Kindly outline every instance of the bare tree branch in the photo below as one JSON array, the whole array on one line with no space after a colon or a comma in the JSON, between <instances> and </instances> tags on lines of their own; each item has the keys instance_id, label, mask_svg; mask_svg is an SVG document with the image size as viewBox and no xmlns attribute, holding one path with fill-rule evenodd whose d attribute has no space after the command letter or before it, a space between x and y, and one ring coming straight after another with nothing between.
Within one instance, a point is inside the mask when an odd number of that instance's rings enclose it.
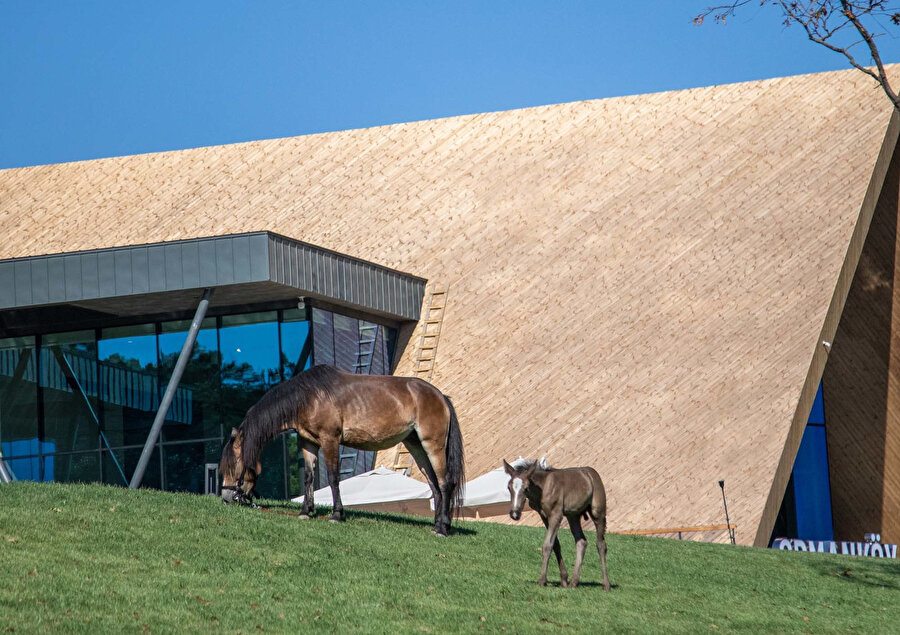
<instances>
[{"instance_id":1,"label":"bare tree branch","mask_svg":"<svg viewBox=\"0 0 900 635\"><path fill-rule=\"evenodd\" d=\"M893 26L900 27L900 6L893 6L889 0L734 0L733 2L712 6L694 17L693 22L700 26L711 15L716 23L723 24L740 9L752 3L774 6L781 9L784 26L800 25L806 33L809 40L844 56L850 65L877 81L895 108L900 112L900 97L891 86L875 39L885 34L872 29L884 29L879 19L887 18ZM850 49L863 44L870 62L861 63ZM850 32L859 37L848 42Z\"/></svg>"}]
</instances>

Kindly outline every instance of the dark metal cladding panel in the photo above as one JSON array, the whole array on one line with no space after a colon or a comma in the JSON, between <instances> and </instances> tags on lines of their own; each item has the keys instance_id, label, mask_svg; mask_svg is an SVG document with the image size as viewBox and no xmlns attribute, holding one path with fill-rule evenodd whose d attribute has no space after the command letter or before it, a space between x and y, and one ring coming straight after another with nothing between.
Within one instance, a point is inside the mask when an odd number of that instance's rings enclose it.
<instances>
[{"instance_id":1,"label":"dark metal cladding panel","mask_svg":"<svg viewBox=\"0 0 900 635\"><path fill-rule=\"evenodd\" d=\"M48 259L48 301L52 303L65 301L65 265L63 257L56 257Z\"/></svg>"},{"instance_id":2,"label":"dark metal cladding panel","mask_svg":"<svg viewBox=\"0 0 900 635\"><path fill-rule=\"evenodd\" d=\"M135 248L132 252L133 285L134 293L142 294L150 292L149 259L148 248Z\"/></svg>"},{"instance_id":3,"label":"dark metal cladding panel","mask_svg":"<svg viewBox=\"0 0 900 635\"><path fill-rule=\"evenodd\" d=\"M254 234L249 237L250 251L250 276L253 281L261 281L269 279L268 257L269 249L269 236L266 234Z\"/></svg>"},{"instance_id":4,"label":"dark metal cladding panel","mask_svg":"<svg viewBox=\"0 0 900 635\"><path fill-rule=\"evenodd\" d=\"M276 250L274 244L277 240L277 237L272 237L268 245L267 252L268 250L268 280L275 280L276 260Z\"/></svg>"},{"instance_id":5,"label":"dark metal cladding panel","mask_svg":"<svg viewBox=\"0 0 900 635\"><path fill-rule=\"evenodd\" d=\"M115 259L112 252L101 252L97 254L98 278L98 292L100 297L110 297L115 296ZM51 272L51 285L53 276Z\"/></svg>"},{"instance_id":6,"label":"dark metal cladding panel","mask_svg":"<svg viewBox=\"0 0 900 635\"><path fill-rule=\"evenodd\" d=\"M32 301L36 304L40 304L49 302L48 275L48 263L47 259L37 259L32 262ZM0 290L0 296L2 296L2 290ZM0 264L0 269L4 266ZM94 287L96 288L96 281Z\"/></svg>"},{"instance_id":7,"label":"dark metal cladding panel","mask_svg":"<svg viewBox=\"0 0 900 635\"><path fill-rule=\"evenodd\" d=\"M7 308L19 305L16 298L15 287L15 261L0 263L0 307Z\"/></svg>"},{"instance_id":8,"label":"dark metal cladding panel","mask_svg":"<svg viewBox=\"0 0 900 635\"><path fill-rule=\"evenodd\" d=\"M274 247L276 251L276 257L275 280L283 284L289 284L288 277L286 270L285 261L289 250L287 249L284 241L279 240L275 242Z\"/></svg>"},{"instance_id":9,"label":"dark metal cladding panel","mask_svg":"<svg viewBox=\"0 0 900 635\"><path fill-rule=\"evenodd\" d=\"M81 258L76 255L69 255L64 257L65 277L65 294L67 300L73 300L82 298L82 279Z\"/></svg>"},{"instance_id":10,"label":"dark metal cladding panel","mask_svg":"<svg viewBox=\"0 0 900 635\"><path fill-rule=\"evenodd\" d=\"M199 244L195 242L183 243L181 253L183 278L182 283L184 288L195 288L200 287L200 267Z\"/></svg>"},{"instance_id":11,"label":"dark metal cladding panel","mask_svg":"<svg viewBox=\"0 0 900 635\"><path fill-rule=\"evenodd\" d=\"M181 245L177 244L164 246L165 262L165 290L183 289L183 270L181 254Z\"/></svg>"},{"instance_id":12,"label":"dark metal cladding panel","mask_svg":"<svg viewBox=\"0 0 900 635\"><path fill-rule=\"evenodd\" d=\"M424 288L423 280L350 257L266 232L217 237L31 258L0 262L0 307L15 307L209 287L271 280L296 289L299 295L308 293L364 311L369 310L403 319L418 319Z\"/></svg>"},{"instance_id":13,"label":"dark metal cladding panel","mask_svg":"<svg viewBox=\"0 0 900 635\"><path fill-rule=\"evenodd\" d=\"M14 269L15 275L15 297L17 302L31 304L32 302L32 290L31 292L32 278L31 263L27 261L23 262L17 262Z\"/></svg>"},{"instance_id":14,"label":"dark metal cladding panel","mask_svg":"<svg viewBox=\"0 0 900 635\"><path fill-rule=\"evenodd\" d=\"M321 252L317 252L314 254L313 275L313 291L322 293L324 289L324 257Z\"/></svg>"},{"instance_id":15,"label":"dark metal cladding panel","mask_svg":"<svg viewBox=\"0 0 900 635\"><path fill-rule=\"evenodd\" d=\"M201 240L198 244L199 282L201 287L206 287L215 286L217 283L216 250L214 240Z\"/></svg>"},{"instance_id":16,"label":"dark metal cladding panel","mask_svg":"<svg viewBox=\"0 0 900 635\"><path fill-rule=\"evenodd\" d=\"M99 297L100 293L100 279L99 254L95 253L87 254L81 259L82 269L82 297L85 299L91 299ZM36 266L39 261L35 261Z\"/></svg>"},{"instance_id":17,"label":"dark metal cladding panel","mask_svg":"<svg viewBox=\"0 0 900 635\"><path fill-rule=\"evenodd\" d=\"M152 246L148 247L148 260L149 286L151 292L162 291L166 289L166 276L165 247L161 245L157 246Z\"/></svg>"},{"instance_id":18,"label":"dark metal cladding panel","mask_svg":"<svg viewBox=\"0 0 900 635\"><path fill-rule=\"evenodd\" d=\"M235 236L231 241L233 252L233 274L236 282L247 282L251 281L250 244L248 236Z\"/></svg>"},{"instance_id":19,"label":"dark metal cladding panel","mask_svg":"<svg viewBox=\"0 0 900 635\"><path fill-rule=\"evenodd\" d=\"M114 252L115 265L114 270L116 291L116 295L128 295L133 293L132 272L132 260L130 251L126 250L118 250Z\"/></svg>"}]
</instances>

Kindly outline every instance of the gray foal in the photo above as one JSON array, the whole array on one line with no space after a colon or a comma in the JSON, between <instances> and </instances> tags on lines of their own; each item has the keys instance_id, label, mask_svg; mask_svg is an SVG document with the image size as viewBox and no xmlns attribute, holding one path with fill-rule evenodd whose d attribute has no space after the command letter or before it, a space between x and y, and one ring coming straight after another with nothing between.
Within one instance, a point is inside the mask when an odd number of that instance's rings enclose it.
<instances>
[{"instance_id":1,"label":"gray foal","mask_svg":"<svg viewBox=\"0 0 900 635\"><path fill-rule=\"evenodd\" d=\"M519 520L526 497L530 506L539 514L548 530L542 548L542 569L538 585L546 586L549 556L552 548L559 564L561 587L574 587L578 584L587 542L581 526L581 517L593 519L596 529L596 545L601 561L604 591L610 591L606 560L607 548L605 539L606 521L606 498L604 486L598 473L592 467L584 467L560 469L541 469L535 461L517 469L503 460L504 468L510 477L509 488L511 499L510 517L514 520ZM563 516L567 519L576 543L576 558L573 579L568 583L568 574L564 564L557 535Z\"/></svg>"}]
</instances>

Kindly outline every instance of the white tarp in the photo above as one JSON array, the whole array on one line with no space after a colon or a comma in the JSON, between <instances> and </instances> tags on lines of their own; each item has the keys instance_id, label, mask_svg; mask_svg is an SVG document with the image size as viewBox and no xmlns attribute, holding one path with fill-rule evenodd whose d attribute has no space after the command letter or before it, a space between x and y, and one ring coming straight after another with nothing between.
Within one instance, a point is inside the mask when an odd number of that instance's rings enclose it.
<instances>
[{"instance_id":1,"label":"white tarp","mask_svg":"<svg viewBox=\"0 0 900 635\"><path fill-rule=\"evenodd\" d=\"M466 483L464 499L462 505L464 507L477 507L500 503L510 503L508 485L510 478L505 469L501 466ZM528 462L523 457L511 462L512 467L518 467ZM542 467L546 467L546 460L542 457L539 462Z\"/></svg>"},{"instance_id":2,"label":"white tarp","mask_svg":"<svg viewBox=\"0 0 900 635\"><path fill-rule=\"evenodd\" d=\"M428 485L389 469L381 466L375 469L344 480L340 482L340 490L342 505L347 506L431 498L433 493ZM314 504L331 507L332 503L331 487L324 487L314 492ZM305 497L301 496L291 500L297 503L302 503Z\"/></svg>"}]
</instances>

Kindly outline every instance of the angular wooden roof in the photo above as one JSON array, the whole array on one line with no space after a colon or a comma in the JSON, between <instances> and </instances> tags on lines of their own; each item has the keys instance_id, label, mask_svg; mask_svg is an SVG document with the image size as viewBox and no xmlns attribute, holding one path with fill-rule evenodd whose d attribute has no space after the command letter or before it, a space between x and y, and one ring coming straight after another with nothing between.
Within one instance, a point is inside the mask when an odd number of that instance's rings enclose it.
<instances>
[{"instance_id":1,"label":"angular wooden roof","mask_svg":"<svg viewBox=\"0 0 900 635\"><path fill-rule=\"evenodd\" d=\"M498 465L501 458L545 455L554 464L592 464L604 478L610 496L610 530L718 524L724 522L718 479L725 479L731 516L740 543L751 543L769 527L781 495L772 484L789 473L809 384L817 383L819 343L855 230L864 234L886 165L896 139L889 102L862 73L846 71L673 92L565 104L309 136L2 171L0 175L0 258L268 230L451 285L433 382L455 399L473 477ZM397 373L412 371L408 353Z\"/></svg>"}]
</instances>

